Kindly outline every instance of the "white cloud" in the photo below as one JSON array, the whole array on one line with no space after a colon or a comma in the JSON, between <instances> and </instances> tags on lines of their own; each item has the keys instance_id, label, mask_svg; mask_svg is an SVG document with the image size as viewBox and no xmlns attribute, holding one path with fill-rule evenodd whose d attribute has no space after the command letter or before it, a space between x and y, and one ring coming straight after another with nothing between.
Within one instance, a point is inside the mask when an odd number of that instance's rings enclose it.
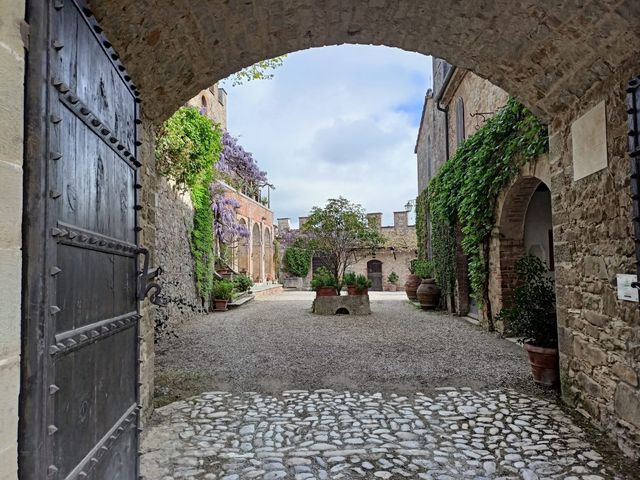
<instances>
[{"instance_id":1,"label":"white cloud","mask_svg":"<svg viewBox=\"0 0 640 480\"><path fill-rule=\"evenodd\" d=\"M385 223L392 223L392 211L402 210L405 203L417 195L416 160L413 151L425 93L431 82L431 63L427 57L393 48L345 45L304 51L290 54L272 80L251 82L237 87L224 86L228 92L228 129L247 150L251 151L276 188L271 197L276 217L291 217L293 225L314 206L324 204L327 199L341 195L361 204L370 212L383 211Z\"/></svg>"}]
</instances>

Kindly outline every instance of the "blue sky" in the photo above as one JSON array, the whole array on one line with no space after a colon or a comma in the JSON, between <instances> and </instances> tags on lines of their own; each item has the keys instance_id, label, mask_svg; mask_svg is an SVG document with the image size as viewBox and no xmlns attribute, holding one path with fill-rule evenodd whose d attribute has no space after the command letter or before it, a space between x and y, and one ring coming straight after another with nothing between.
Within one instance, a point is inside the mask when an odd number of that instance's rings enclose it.
<instances>
[{"instance_id":1,"label":"blue sky","mask_svg":"<svg viewBox=\"0 0 640 480\"><path fill-rule=\"evenodd\" d=\"M221 83L228 93L228 129L256 159L276 188L271 197L275 218L290 217L292 225L296 226L298 217L306 215L313 206L324 204L327 199L341 195L364 206L368 212L384 212L383 224L393 224L393 211L402 210L406 202L417 195L416 162L414 148L425 94L432 81L430 57L393 48L369 46L344 45L307 50L290 54L271 80L254 81L235 87Z\"/></svg>"}]
</instances>

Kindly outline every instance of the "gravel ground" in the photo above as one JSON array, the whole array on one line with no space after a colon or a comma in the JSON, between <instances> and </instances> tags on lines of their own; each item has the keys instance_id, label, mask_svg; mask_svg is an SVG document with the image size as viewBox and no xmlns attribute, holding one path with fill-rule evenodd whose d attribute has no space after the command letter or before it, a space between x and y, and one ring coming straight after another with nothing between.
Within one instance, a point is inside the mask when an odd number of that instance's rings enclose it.
<instances>
[{"instance_id":1,"label":"gravel ground","mask_svg":"<svg viewBox=\"0 0 640 480\"><path fill-rule=\"evenodd\" d=\"M522 348L457 318L441 313L420 311L407 302L404 293L372 293L371 298L372 315L368 316L319 316L309 313L313 294L305 292L287 292L280 295L254 301L237 310L209 315L177 327L178 337L165 340L157 348L156 405L162 405L210 390L222 390L234 393L253 391L264 394L277 395L285 390L299 389L303 390L326 389L408 394L433 391L435 387L469 387L475 390L506 388L541 395L541 390L531 383L528 363Z\"/></svg>"}]
</instances>

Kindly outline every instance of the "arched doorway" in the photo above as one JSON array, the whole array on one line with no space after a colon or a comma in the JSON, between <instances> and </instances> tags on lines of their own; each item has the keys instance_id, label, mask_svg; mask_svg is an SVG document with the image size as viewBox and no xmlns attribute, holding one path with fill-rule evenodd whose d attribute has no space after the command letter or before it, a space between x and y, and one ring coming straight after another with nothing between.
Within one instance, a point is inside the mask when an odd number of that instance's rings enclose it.
<instances>
[{"instance_id":1,"label":"arched doorway","mask_svg":"<svg viewBox=\"0 0 640 480\"><path fill-rule=\"evenodd\" d=\"M507 192L499 218L499 240L497 264L494 264L497 282L497 295L491 298L493 311L496 315L503 307L508 306L517 282L515 266L519 259L528 254L536 256L544 262L552 273L554 269L551 199L551 193L547 185L539 178L531 176L526 176L517 180ZM501 332L508 331L508 325L496 325L496 329Z\"/></svg>"},{"instance_id":2,"label":"arched doorway","mask_svg":"<svg viewBox=\"0 0 640 480\"><path fill-rule=\"evenodd\" d=\"M237 267L239 273L249 274L249 264L250 260L249 253L249 238L242 237L238 240L237 255ZM244 219L240 219L239 222L240 226L241 226L248 230L246 221Z\"/></svg>"},{"instance_id":3,"label":"arched doorway","mask_svg":"<svg viewBox=\"0 0 640 480\"><path fill-rule=\"evenodd\" d=\"M372 286L369 290L376 291L382 291L382 262L379 260L371 260L367 262L367 273L368 279L372 282Z\"/></svg>"},{"instance_id":4,"label":"arched doorway","mask_svg":"<svg viewBox=\"0 0 640 480\"><path fill-rule=\"evenodd\" d=\"M252 265L251 270L251 277L254 282L259 283L263 282L263 260L262 237L259 225L257 223L253 225L251 239L252 237L251 261Z\"/></svg>"},{"instance_id":5,"label":"arched doorway","mask_svg":"<svg viewBox=\"0 0 640 480\"><path fill-rule=\"evenodd\" d=\"M274 279L273 264L273 241L270 228L266 227L265 226L263 239L264 249L264 263L265 275L264 273L265 280L269 281Z\"/></svg>"}]
</instances>

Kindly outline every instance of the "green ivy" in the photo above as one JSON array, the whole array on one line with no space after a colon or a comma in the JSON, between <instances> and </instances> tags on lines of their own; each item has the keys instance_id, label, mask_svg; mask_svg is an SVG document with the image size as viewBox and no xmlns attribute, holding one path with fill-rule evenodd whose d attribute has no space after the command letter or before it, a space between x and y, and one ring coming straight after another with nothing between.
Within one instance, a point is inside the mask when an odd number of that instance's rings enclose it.
<instances>
[{"instance_id":1,"label":"green ivy","mask_svg":"<svg viewBox=\"0 0 640 480\"><path fill-rule=\"evenodd\" d=\"M490 233L494 226L495 204L499 194L517 174L523 164L548 151L548 136L546 127L525 107L512 98L508 103L462 144L429 183L426 203L432 223L432 246L436 276L445 293L452 294L455 281L455 228L460 228L463 235L462 248L469 261L469 277L473 296L480 305L485 303L488 278L487 259Z\"/></svg>"},{"instance_id":2,"label":"green ivy","mask_svg":"<svg viewBox=\"0 0 640 480\"><path fill-rule=\"evenodd\" d=\"M222 148L222 130L195 108L182 107L162 125L156 145L156 162L159 173L173 179L181 189L189 190L194 209L193 228L190 234L190 249L194 259L196 287L199 294L204 298L208 297L211 291L214 274L214 246L213 227L214 219L210 186L215 176L215 164L219 159Z\"/></svg>"},{"instance_id":3,"label":"green ivy","mask_svg":"<svg viewBox=\"0 0 640 480\"><path fill-rule=\"evenodd\" d=\"M424 189L418 196L416 200L416 219L415 223L416 227L418 258L420 260L426 260L428 257L427 246L428 238L427 240L428 219L427 215L428 209L428 190Z\"/></svg>"}]
</instances>

